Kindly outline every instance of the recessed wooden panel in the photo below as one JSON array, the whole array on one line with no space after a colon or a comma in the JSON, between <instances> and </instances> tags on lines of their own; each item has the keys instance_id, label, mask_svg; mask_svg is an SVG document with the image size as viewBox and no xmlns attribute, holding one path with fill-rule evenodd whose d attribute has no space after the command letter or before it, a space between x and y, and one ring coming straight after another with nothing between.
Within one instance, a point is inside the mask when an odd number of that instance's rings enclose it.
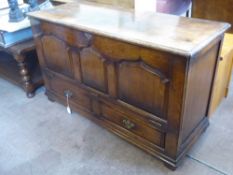
<instances>
[{"instance_id":1,"label":"recessed wooden panel","mask_svg":"<svg viewBox=\"0 0 233 175\"><path fill-rule=\"evenodd\" d=\"M72 59L69 52L70 52L70 48L61 40L52 35L46 35L41 38L43 50L44 55L46 59L47 67L48 67L54 71L58 72L59 73L64 74L70 77L73 77L73 66Z\"/></svg>"},{"instance_id":2,"label":"recessed wooden panel","mask_svg":"<svg viewBox=\"0 0 233 175\"><path fill-rule=\"evenodd\" d=\"M83 49L80 54L81 63L81 67L82 77L83 83L91 87L103 92L106 92L107 87L106 75L106 71L105 60L101 55L91 48L85 48L87 49Z\"/></svg>"},{"instance_id":3,"label":"recessed wooden panel","mask_svg":"<svg viewBox=\"0 0 233 175\"><path fill-rule=\"evenodd\" d=\"M170 81L164 77L158 70L152 68L140 61L136 62L125 62L127 61L121 63L118 67L118 90L119 98L123 101L130 104L154 114L158 115L159 117L163 117L163 114L165 99L166 84Z\"/></svg>"},{"instance_id":4,"label":"recessed wooden panel","mask_svg":"<svg viewBox=\"0 0 233 175\"><path fill-rule=\"evenodd\" d=\"M189 81L187 87L186 103L186 107L184 111L183 126L181 134L182 138L183 143L187 137L192 133L194 127L195 128L203 119L203 118L207 116L209 102L214 74L216 62L217 62L216 58L218 57L218 50L220 43L218 43L215 45L206 52L197 57L191 64L192 64L192 66L189 71Z\"/></svg>"}]
</instances>

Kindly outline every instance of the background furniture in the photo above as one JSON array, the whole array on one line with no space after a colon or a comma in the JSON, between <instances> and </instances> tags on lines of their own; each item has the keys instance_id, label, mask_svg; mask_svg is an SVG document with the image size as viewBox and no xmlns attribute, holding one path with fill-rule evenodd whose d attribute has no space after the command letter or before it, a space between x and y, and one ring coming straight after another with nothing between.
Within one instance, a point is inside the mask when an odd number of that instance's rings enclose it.
<instances>
[{"instance_id":1,"label":"background furniture","mask_svg":"<svg viewBox=\"0 0 233 175\"><path fill-rule=\"evenodd\" d=\"M171 14L180 16L182 15L186 16L190 16L191 6L191 0L156 0L157 2L157 12Z\"/></svg>"},{"instance_id":2,"label":"background furniture","mask_svg":"<svg viewBox=\"0 0 233 175\"><path fill-rule=\"evenodd\" d=\"M193 0L192 11L192 17L205 19L221 21L225 21L231 24L233 24L232 7L233 0ZM233 33L233 28L232 28L227 32L232 33Z\"/></svg>"},{"instance_id":3,"label":"background furniture","mask_svg":"<svg viewBox=\"0 0 233 175\"><path fill-rule=\"evenodd\" d=\"M154 0L155 2L154 12L166 13L180 16L181 15L189 16L191 8L191 0ZM109 5L121 7L129 9L135 9L135 3L138 3L135 1L142 1L140 0L87 0L85 1L93 2L101 4L107 4ZM72 2L83 2L86 0L51 0L53 4L60 4ZM147 2L142 2L145 3Z\"/></svg>"},{"instance_id":4,"label":"background furniture","mask_svg":"<svg viewBox=\"0 0 233 175\"><path fill-rule=\"evenodd\" d=\"M58 5L72 2L91 2L99 4L111 5L113 6L126 8L131 9L135 8L134 7L134 0L51 0L51 1L54 5Z\"/></svg>"},{"instance_id":5,"label":"background furniture","mask_svg":"<svg viewBox=\"0 0 233 175\"><path fill-rule=\"evenodd\" d=\"M214 85L214 89L212 93L212 96L209 111L209 117L215 111L223 99L227 96L229 88L229 85L232 73L232 67L233 57L232 53L233 47L233 28L232 28L226 32L228 33L224 35L226 36L225 37L222 49L221 58L219 61ZM229 22L233 27L233 25L232 5L233 1L231 0L193 0L192 11L192 17L212 20L223 21Z\"/></svg>"},{"instance_id":6,"label":"background furniture","mask_svg":"<svg viewBox=\"0 0 233 175\"><path fill-rule=\"evenodd\" d=\"M210 116L214 113L220 104L223 99L228 96L229 89L232 72L233 58L233 34L225 34L224 40L219 61L213 90L211 104L210 103L209 114Z\"/></svg>"},{"instance_id":7,"label":"background furniture","mask_svg":"<svg viewBox=\"0 0 233 175\"><path fill-rule=\"evenodd\" d=\"M36 55L35 45L33 40L29 40L17 44L6 49L0 47L0 76L23 88L26 92L28 99L34 96L35 89L44 84L43 83L42 76L40 70L38 62L37 53Z\"/></svg>"},{"instance_id":8,"label":"background furniture","mask_svg":"<svg viewBox=\"0 0 233 175\"><path fill-rule=\"evenodd\" d=\"M168 166L173 169L178 166L188 150L208 125L207 114L218 57L224 32L229 28L229 24L186 18L182 18L177 16L152 13L145 13L142 18L136 18L133 11L121 10L117 8L103 6L90 3L69 3L65 5L56 7L57 10L35 12L30 14L30 18L34 35L39 58L44 77L47 95L51 100L55 100L73 109L160 159Z\"/></svg>"}]
</instances>

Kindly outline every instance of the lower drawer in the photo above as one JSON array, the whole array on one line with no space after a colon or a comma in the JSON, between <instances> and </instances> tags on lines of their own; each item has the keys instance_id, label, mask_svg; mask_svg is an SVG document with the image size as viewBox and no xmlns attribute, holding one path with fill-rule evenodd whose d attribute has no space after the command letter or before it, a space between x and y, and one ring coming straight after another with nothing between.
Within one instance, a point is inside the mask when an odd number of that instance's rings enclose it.
<instances>
[{"instance_id":1,"label":"lower drawer","mask_svg":"<svg viewBox=\"0 0 233 175\"><path fill-rule=\"evenodd\" d=\"M77 105L82 108L89 111L91 107L91 102L89 97L88 96L86 91L79 87L71 80L67 78L62 77L55 73L53 73L50 71L46 71L46 73L45 73L49 79L49 85L48 89L61 97L63 97L64 102L65 101L67 100L67 96L68 94L68 99L71 106L75 106Z\"/></svg>"},{"instance_id":2,"label":"lower drawer","mask_svg":"<svg viewBox=\"0 0 233 175\"><path fill-rule=\"evenodd\" d=\"M152 128L151 128L149 123L145 123L145 121L139 120L138 119L136 116L129 116L129 115L117 110L112 106L109 104L101 103L101 115L103 120L107 120L135 134L141 137L158 146L163 148L164 147L164 143L165 133L163 133L156 129Z\"/></svg>"}]
</instances>

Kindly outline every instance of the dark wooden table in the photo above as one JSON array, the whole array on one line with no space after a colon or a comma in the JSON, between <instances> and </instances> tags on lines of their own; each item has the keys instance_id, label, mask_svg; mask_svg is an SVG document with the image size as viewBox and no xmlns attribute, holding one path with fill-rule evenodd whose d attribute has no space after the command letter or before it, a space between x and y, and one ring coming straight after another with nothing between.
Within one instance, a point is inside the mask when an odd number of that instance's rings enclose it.
<instances>
[{"instance_id":1,"label":"dark wooden table","mask_svg":"<svg viewBox=\"0 0 233 175\"><path fill-rule=\"evenodd\" d=\"M32 39L20 43L5 49L6 48L0 47L0 76L21 87L25 90L28 98L32 98L34 95L37 88L43 85L43 81L39 65L35 47L34 42Z\"/></svg>"}]
</instances>

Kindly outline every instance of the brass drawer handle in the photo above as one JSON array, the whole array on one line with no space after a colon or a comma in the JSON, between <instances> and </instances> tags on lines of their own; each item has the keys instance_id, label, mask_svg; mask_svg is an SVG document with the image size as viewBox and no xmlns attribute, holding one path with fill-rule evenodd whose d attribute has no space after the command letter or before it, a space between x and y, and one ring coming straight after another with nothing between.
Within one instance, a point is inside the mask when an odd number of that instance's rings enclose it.
<instances>
[{"instance_id":1,"label":"brass drawer handle","mask_svg":"<svg viewBox=\"0 0 233 175\"><path fill-rule=\"evenodd\" d=\"M131 120L125 119L122 121L124 126L128 129L131 129L135 127L135 124L130 121Z\"/></svg>"}]
</instances>

